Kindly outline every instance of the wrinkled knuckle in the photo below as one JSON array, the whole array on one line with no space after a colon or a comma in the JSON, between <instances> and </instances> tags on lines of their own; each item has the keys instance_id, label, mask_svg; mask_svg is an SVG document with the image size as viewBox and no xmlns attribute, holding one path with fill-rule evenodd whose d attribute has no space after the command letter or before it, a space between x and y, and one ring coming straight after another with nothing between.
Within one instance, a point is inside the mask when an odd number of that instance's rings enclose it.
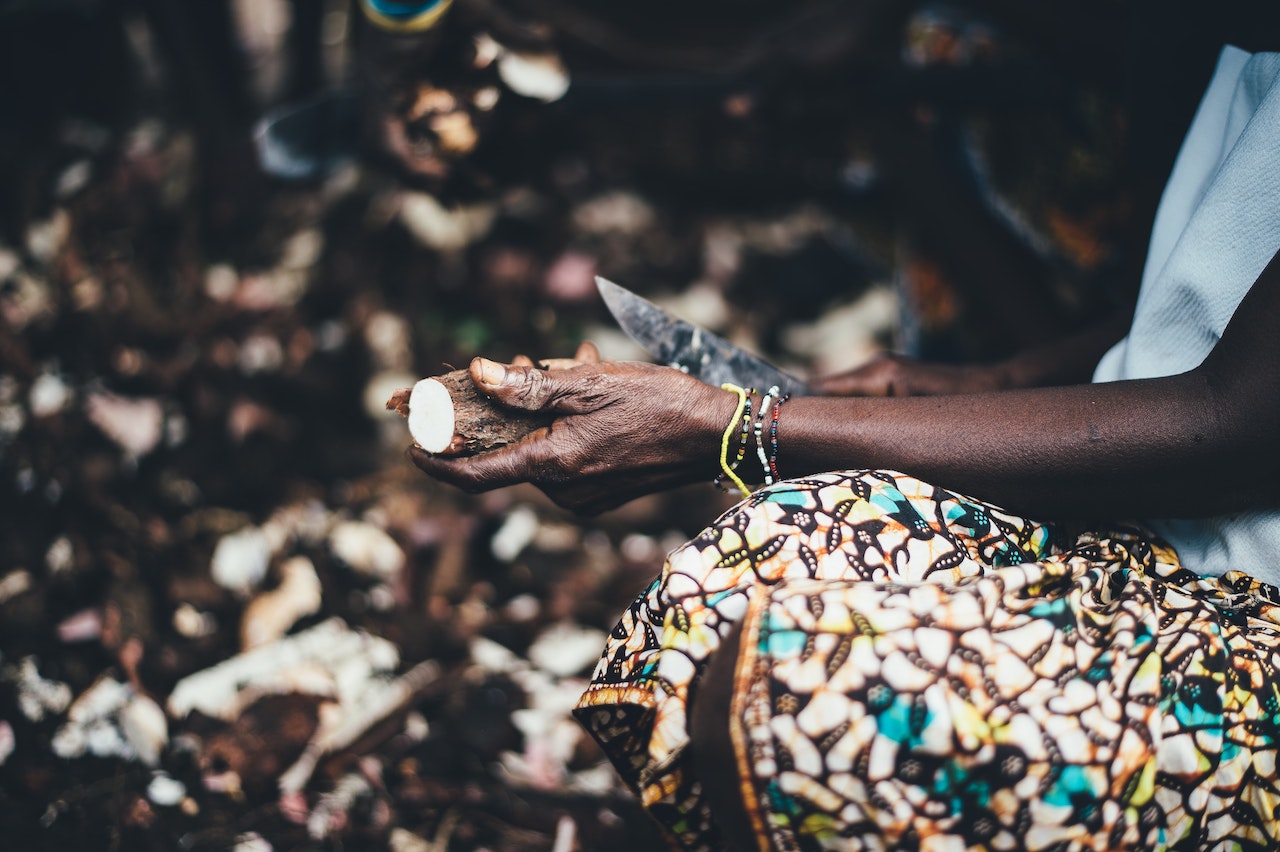
<instances>
[{"instance_id":1,"label":"wrinkled knuckle","mask_svg":"<svg viewBox=\"0 0 1280 852\"><path fill-rule=\"evenodd\" d=\"M504 484L505 470L492 465L481 469L472 469L456 483L464 492L474 494L490 491Z\"/></svg>"},{"instance_id":2,"label":"wrinkled knuckle","mask_svg":"<svg viewBox=\"0 0 1280 852\"><path fill-rule=\"evenodd\" d=\"M625 387L623 380L613 373L608 371L595 371L584 374L583 383L577 394L581 401L581 407L586 410L596 410L618 400L623 394Z\"/></svg>"},{"instance_id":3,"label":"wrinkled knuckle","mask_svg":"<svg viewBox=\"0 0 1280 852\"><path fill-rule=\"evenodd\" d=\"M489 490L528 480L527 472L528 468L514 458L506 458L504 463L487 471L484 480L485 490Z\"/></svg>"},{"instance_id":4,"label":"wrinkled knuckle","mask_svg":"<svg viewBox=\"0 0 1280 852\"><path fill-rule=\"evenodd\" d=\"M522 371L512 393L512 399L523 407L534 408L540 407L545 401L547 393L547 378L544 372L536 368L529 368Z\"/></svg>"}]
</instances>

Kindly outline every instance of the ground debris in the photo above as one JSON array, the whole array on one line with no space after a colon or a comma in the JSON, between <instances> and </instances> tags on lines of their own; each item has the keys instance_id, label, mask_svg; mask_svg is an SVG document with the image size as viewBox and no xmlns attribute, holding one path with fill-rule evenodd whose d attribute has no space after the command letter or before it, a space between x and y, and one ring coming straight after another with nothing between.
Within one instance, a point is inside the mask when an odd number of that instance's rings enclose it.
<instances>
[{"instance_id":1,"label":"ground debris","mask_svg":"<svg viewBox=\"0 0 1280 852\"><path fill-rule=\"evenodd\" d=\"M0 137L0 701L0 830L15 849L393 849L402 852L653 850L662 844L602 754L569 716L620 612L652 581L665 556L730 504L707 485L646 498L594 519L569 516L527 486L469 496L427 480L403 457L410 436L383 403L396 388L467 366L473 357L565 357L587 336L610 358L647 359L600 305L592 280L600 273L797 371L848 368L894 334L905 278L928 284L934 316L965 316L928 264L903 278L895 213L864 117L849 108L851 69L841 68L835 99L816 71L804 86L771 88L772 68L733 90L693 74L707 58L611 24L573 0L547 22L506 21L505 30L465 36L472 77L409 80L389 108L403 114L411 139L445 172L410 181L365 152L311 183L268 180L250 154L249 121L220 114L216 94L238 75L221 72L187 86L166 62L205 51L162 43L140 18L110 24L70 49L72 20L29 45L37 57L76 56L65 68L33 67L18 89L69 72L65 92L33 88L36 114L10 116ZM262 113L283 97L284 10L321 8L327 66L353 79L343 4L235 3L237 26L252 26L253 86ZM1081 223L1113 221L1083 201L1037 228L1071 238L1065 265L1108 256L1108 241ZM716 56L738 55L719 32L750 22L684 8L671 20L614 4L631 25L683 31L686 16L714 24ZM582 40L582 24L628 52L621 65ZM1019 130L1006 144L1039 150L1025 111L1008 110ZM93 59L118 28L128 37L113 60ZM0 3L0 36L16 30L10 9L40 5ZM1070 143L1055 131L1042 134L1059 150ZM122 67L150 69L126 84Z\"/></svg>"},{"instance_id":2,"label":"ground debris","mask_svg":"<svg viewBox=\"0 0 1280 852\"><path fill-rule=\"evenodd\" d=\"M168 712L180 719L195 711L226 721L234 721L246 706L265 694L296 692L323 696L353 707L361 701L364 691L377 676L393 670L399 661L398 651L390 642L350 628L338 618L332 618L306 630L251 649L205 670L188 676L176 684L167 701Z\"/></svg>"},{"instance_id":3,"label":"ground debris","mask_svg":"<svg viewBox=\"0 0 1280 852\"><path fill-rule=\"evenodd\" d=\"M118 757L128 760L139 760L149 766L156 766L169 739L167 720L162 709L151 697L137 693L130 685L105 677L99 680L71 704L65 721L51 741L53 752L64 759L89 754L99 757Z\"/></svg>"}]
</instances>

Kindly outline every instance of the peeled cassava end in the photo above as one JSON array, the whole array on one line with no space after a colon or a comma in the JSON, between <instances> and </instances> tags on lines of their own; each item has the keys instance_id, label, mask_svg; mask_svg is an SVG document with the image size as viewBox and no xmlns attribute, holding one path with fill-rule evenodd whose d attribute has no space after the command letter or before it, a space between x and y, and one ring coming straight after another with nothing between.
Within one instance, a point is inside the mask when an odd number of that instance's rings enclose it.
<instances>
[{"instance_id":1,"label":"peeled cassava end","mask_svg":"<svg viewBox=\"0 0 1280 852\"><path fill-rule=\"evenodd\" d=\"M458 370L434 377L421 380L411 388L403 388L395 391L386 403L387 409L396 411L407 418L410 432L417 445L427 452L454 455L473 455L517 442L534 430L549 423L552 418L547 414L500 408L478 391L465 370Z\"/></svg>"},{"instance_id":2,"label":"peeled cassava end","mask_svg":"<svg viewBox=\"0 0 1280 852\"><path fill-rule=\"evenodd\" d=\"M438 454L449 448L453 442L455 431L455 418L453 401L449 392L443 384L434 378L425 378L414 384L409 396L407 417L409 431L414 440L424 451Z\"/></svg>"}]
</instances>

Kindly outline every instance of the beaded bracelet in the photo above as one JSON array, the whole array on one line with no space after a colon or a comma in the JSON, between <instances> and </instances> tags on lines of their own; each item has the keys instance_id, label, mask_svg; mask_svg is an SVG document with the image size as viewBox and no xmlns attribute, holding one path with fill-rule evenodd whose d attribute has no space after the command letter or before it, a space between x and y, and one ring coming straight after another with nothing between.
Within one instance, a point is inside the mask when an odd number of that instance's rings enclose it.
<instances>
[{"instance_id":1,"label":"beaded bracelet","mask_svg":"<svg viewBox=\"0 0 1280 852\"><path fill-rule=\"evenodd\" d=\"M740 442L736 459L731 465L728 459L729 446L741 417L743 436L749 434L752 390L726 383L721 386L723 390L730 391L738 395L738 404L732 417L723 434L721 446L720 463L722 472L713 482L720 488L722 479L727 478L736 486L744 497L749 496L751 492L735 471L745 454L746 446L745 436Z\"/></svg>"},{"instance_id":2,"label":"beaded bracelet","mask_svg":"<svg viewBox=\"0 0 1280 852\"><path fill-rule=\"evenodd\" d=\"M789 393L780 397L774 402L770 430L770 441L771 447L765 478L766 485L770 485L779 479L777 460L778 444L777 432L781 406L792 397Z\"/></svg>"},{"instance_id":3,"label":"beaded bracelet","mask_svg":"<svg viewBox=\"0 0 1280 852\"><path fill-rule=\"evenodd\" d=\"M752 399L755 392L754 388L744 388L745 402L741 420L741 428L737 453L731 468L736 471L739 467L746 453L751 433L752 415Z\"/></svg>"},{"instance_id":4,"label":"beaded bracelet","mask_svg":"<svg viewBox=\"0 0 1280 852\"><path fill-rule=\"evenodd\" d=\"M779 398L780 390L778 386L774 385L766 393L761 402L759 413L755 423L754 434L758 458L764 477L765 485L772 485L773 479L770 475L768 459L765 448L763 432L765 419L769 412L770 401Z\"/></svg>"}]
</instances>

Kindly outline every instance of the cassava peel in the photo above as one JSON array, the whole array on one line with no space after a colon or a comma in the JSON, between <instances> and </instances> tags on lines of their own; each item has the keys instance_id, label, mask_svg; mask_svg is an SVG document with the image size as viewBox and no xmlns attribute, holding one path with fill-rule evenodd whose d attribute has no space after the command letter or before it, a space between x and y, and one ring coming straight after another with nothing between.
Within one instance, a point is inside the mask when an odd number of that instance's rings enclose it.
<instances>
[{"instance_id":1,"label":"cassava peel","mask_svg":"<svg viewBox=\"0 0 1280 852\"><path fill-rule=\"evenodd\" d=\"M397 389L386 402L387 409L396 411L407 418L409 430L416 444L427 452L452 455L474 455L517 442L534 430L549 423L551 419L545 415L501 408L477 390L467 370L457 370L439 376L422 379L411 388Z\"/></svg>"}]
</instances>

